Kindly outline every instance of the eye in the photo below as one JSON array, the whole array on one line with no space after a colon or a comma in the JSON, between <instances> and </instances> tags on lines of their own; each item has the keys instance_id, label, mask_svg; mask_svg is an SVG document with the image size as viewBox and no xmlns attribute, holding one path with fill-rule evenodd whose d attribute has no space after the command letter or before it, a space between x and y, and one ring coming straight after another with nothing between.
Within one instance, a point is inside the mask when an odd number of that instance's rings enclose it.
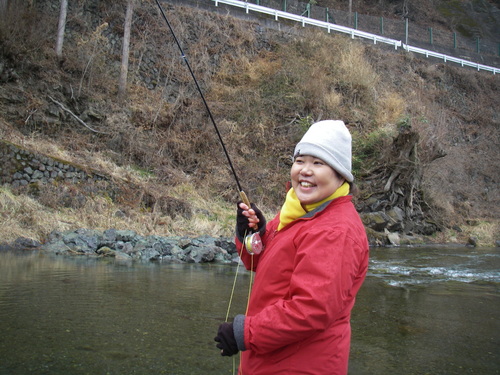
<instances>
[{"instance_id":1,"label":"eye","mask_svg":"<svg viewBox=\"0 0 500 375\"><path fill-rule=\"evenodd\" d=\"M319 159L315 159L314 162L315 165L324 165L325 163L323 161Z\"/></svg>"}]
</instances>

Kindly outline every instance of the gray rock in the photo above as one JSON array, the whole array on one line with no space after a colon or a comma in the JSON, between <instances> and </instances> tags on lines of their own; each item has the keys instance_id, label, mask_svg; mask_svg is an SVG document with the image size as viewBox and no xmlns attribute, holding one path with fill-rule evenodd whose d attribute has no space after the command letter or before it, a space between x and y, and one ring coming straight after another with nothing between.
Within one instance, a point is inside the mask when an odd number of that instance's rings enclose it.
<instances>
[{"instance_id":1,"label":"gray rock","mask_svg":"<svg viewBox=\"0 0 500 375\"><path fill-rule=\"evenodd\" d=\"M15 248L26 249L35 248L39 248L42 244L39 242L29 238L21 237L16 239L12 245Z\"/></svg>"},{"instance_id":2,"label":"gray rock","mask_svg":"<svg viewBox=\"0 0 500 375\"><path fill-rule=\"evenodd\" d=\"M390 220L388 224L387 229L392 232L397 231L402 231L404 228L404 224L405 214L403 210L396 206L386 212L386 213Z\"/></svg>"},{"instance_id":3,"label":"gray rock","mask_svg":"<svg viewBox=\"0 0 500 375\"><path fill-rule=\"evenodd\" d=\"M394 246L400 246L400 237L398 233L392 232L387 232L387 237L390 244Z\"/></svg>"},{"instance_id":4,"label":"gray rock","mask_svg":"<svg viewBox=\"0 0 500 375\"><path fill-rule=\"evenodd\" d=\"M134 240L137 240L137 233L131 230L117 230L116 233L116 239L119 241L130 242L134 242Z\"/></svg>"},{"instance_id":5,"label":"gray rock","mask_svg":"<svg viewBox=\"0 0 500 375\"><path fill-rule=\"evenodd\" d=\"M474 236L470 237L469 237L467 245L469 246L476 247L478 243L478 241L477 237L472 237Z\"/></svg>"},{"instance_id":6,"label":"gray rock","mask_svg":"<svg viewBox=\"0 0 500 375\"><path fill-rule=\"evenodd\" d=\"M391 219L385 212L381 211L377 212L373 212L365 213L360 214L362 220L364 225L369 228L379 232L384 230L387 226Z\"/></svg>"},{"instance_id":7,"label":"gray rock","mask_svg":"<svg viewBox=\"0 0 500 375\"><path fill-rule=\"evenodd\" d=\"M215 238L207 236L201 236L196 238L178 237L142 236L133 231L110 229L103 231L84 229L80 229L63 232L54 231L49 234L46 244L38 244L41 251L64 255L81 255L107 257L123 260L158 261L181 263L233 262L237 255L235 246L229 238ZM19 239L19 243L29 244L33 242L28 239Z\"/></svg>"}]
</instances>

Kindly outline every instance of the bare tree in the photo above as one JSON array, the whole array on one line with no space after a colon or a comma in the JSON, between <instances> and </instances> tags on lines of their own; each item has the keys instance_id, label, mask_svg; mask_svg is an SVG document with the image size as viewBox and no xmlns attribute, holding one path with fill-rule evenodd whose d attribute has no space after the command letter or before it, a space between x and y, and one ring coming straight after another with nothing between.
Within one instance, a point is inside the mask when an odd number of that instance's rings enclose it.
<instances>
[{"instance_id":1,"label":"bare tree","mask_svg":"<svg viewBox=\"0 0 500 375\"><path fill-rule=\"evenodd\" d=\"M15 7L14 1L10 0L0 0L0 21L4 22L8 20L9 18L9 14Z\"/></svg>"},{"instance_id":2,"label":"bare tree","mask_svg":"<svg viewBox=\"0 0 500 375\"><path fill-rule=\"evenodd\" d=\"M8 7L8 0L0 0L0 19L4 19L6 15Z\"/></svg>"},{"instance_id":3,"label":"bare tree","mask_svg":"<svg viewBox=\"0 0 500 375\"><path fill-rule=\"evenodd\" d=\"M68 0L61 0L61 3L59 19L57 36L56 45L56 54L60 61L62 58L62 51L63 47L64 37L66 22L68 2Z\"/></svg>"},{"instance_id":4,"label":"bare tree","mask_svg":"<svg viewBox=\"0 0 500 375\"><path fill-rule=\"evenodd\" d=\"M123 42L122 57L120 75L119 81L118 96L121 101L126 97L126 92L128 69L129 54L131 27L132 23L133 9L135 4L135 0L128 0L125 19L124 32Z\"/></svg>"}]
</instances>

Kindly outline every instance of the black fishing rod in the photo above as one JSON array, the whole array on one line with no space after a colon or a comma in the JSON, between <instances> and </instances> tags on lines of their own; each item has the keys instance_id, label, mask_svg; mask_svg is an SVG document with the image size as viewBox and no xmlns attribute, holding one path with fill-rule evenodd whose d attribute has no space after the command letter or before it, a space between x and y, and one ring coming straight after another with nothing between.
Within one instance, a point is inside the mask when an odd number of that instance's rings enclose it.
<instances>
[{"instance_id":1,"label":"black fishing rod","mask_svg":"<svg viewBox=\"0 0 500 375\"><path fill-rule=\"evenodd\" d=\"M222 138L213 116L207 103L193 71L183 50L178 39L177 38L171 25L167 18L165 13L163 9L160 4L159 0L155 0L158 7L179 49L182 57L185 62L198 90L199 93L206 108L208 114L216 132L226 157L235 180L237 185L240 196L243 201L246 205L250 207L250 202L242 188L232 162Z\"/></svg>"}]
</instances>

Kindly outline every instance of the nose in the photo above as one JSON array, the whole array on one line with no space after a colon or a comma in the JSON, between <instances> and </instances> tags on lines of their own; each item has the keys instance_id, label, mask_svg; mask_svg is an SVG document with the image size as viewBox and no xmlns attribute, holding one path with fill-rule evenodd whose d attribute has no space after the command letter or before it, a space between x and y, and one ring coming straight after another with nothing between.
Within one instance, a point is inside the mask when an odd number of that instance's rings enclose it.
<instances>
[{"instance_id":1,"label":"nose","mask_svg":"<svg viewBox=\"0 0 500 375\"><path fill-rule=\"evenodd\" d=\"M303 175L311 175L312 173L312 169L310 167L309 163L305 163L302 167L300 171L300 174Z\"/></svg>"}]
</instances>

